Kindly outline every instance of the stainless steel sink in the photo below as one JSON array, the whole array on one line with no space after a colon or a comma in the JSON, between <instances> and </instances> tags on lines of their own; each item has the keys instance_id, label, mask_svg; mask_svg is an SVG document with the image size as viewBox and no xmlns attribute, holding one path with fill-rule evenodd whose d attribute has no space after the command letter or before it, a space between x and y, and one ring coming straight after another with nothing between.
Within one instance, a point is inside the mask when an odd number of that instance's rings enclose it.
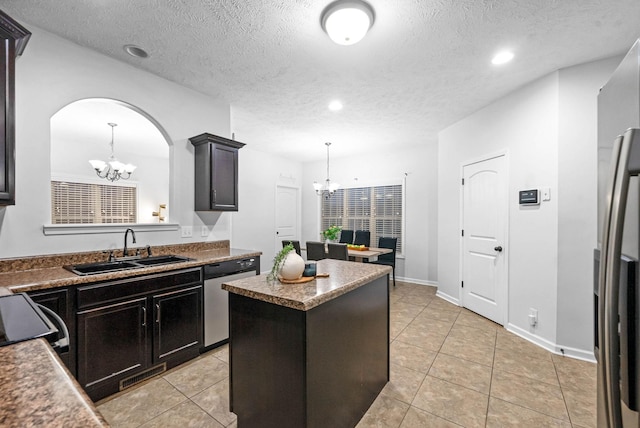
<instances>
[{"instance_id":1,"label":"stainless steel sink","mask_svg":"<svg viewBox=\"0 0 640 428\"><path fill-rule=\"evenodd\" d=\"M133 269L166 264L178 263L193 260L186 257L174 255L160 255L132 260L121 260L73 265L64 266L64 268L78 275L91 275Z\"/></svg>"}]
</instances>

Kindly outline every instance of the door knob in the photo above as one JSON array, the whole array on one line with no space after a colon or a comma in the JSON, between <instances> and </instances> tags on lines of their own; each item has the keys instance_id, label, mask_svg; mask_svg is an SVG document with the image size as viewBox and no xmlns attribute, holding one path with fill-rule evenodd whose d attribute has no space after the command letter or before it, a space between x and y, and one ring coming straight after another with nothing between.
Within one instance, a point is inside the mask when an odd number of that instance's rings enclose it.
<instances>
[{"instance_id":1,"label":"door knob","mask_svg":"<svg viewBox=\"0 0 640 428\"><path fill-rule=\"evenodd\" d=\"M493 248L495 249L494 250L498 252L502 252L503 248L501 246L497 246Z\"/></svg>"}]
</instances>

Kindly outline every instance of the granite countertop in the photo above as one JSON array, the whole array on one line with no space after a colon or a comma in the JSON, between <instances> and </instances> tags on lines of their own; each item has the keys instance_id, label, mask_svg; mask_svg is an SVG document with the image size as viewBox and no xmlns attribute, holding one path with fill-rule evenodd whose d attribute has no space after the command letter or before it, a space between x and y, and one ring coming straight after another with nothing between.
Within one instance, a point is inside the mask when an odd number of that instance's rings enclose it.
<instances>
[{"instance_id":1,"label":"granite countertop","mask_svg":"<svg viewBox=\"0 0 640 428\"><path fill-rule=\"evenodd\" d=\"M35 339L18 343L0 348L0 379L2 402L0 409L0 427L69 427L73 426L92 427L105 427L109 426L97 410L92 402L84 393L81 388L68 372L44 339Z\"/></svg>"},{"instance_id":2,"label":"granite countertop","mask_svg":"<svg viewBox=\"0 0 640 428\"><path fill-rule=\"evenodd\" d=\"M316 278L312 281L300 284L282 284L278 280L272 281L268 280L266 274L223 283L222 288L232 293L298 310L306 311L322 304L385 275L391 274L391 267L382 265L334 260L329 258L317 262L317 274L328 273L330 277L322 278Z\"/></svg>"},{"instance_id":3,"label":"granite countertop","mask_svg":"<svg viewBox=\"0 0 640 428\"><path fill-rule=\"evenodd\" d=\"M0 407L0 426L13 427L36 426L59 427L75 426L90 427L109 426L45 340L35 339L0 347L0 394L3 403ZM212 263L260 256L262 252L229 248L229 240L203 243L183 244L153 247L153 255L175 254L193 259L185 262L93 275L79 276L61 267L68 264L92 263L106 260L107 255L100 251L27 257L11 259L0 259L0 295L97 282L201 266Z\"/></svg>"},{"instance_id":4,"label":"granite countertop","mask_svg":"<svg viewBox=\"0 0 640 428\"><path fill-rule=\"evenodd\" d=\"M217 241L209 243L182 244L158 247L153 247L153 255L173 254L194 259L190 261L91 275L79 276L63 268L63 265L89 263L100 261L106 261L107 256L101 252L81 253L9 259L0 259L0 287L7 287L13 292L25 292L98 282L201 266L212 263L260 256L261 252L253 250L246 250L229 248L229 241Z\"/></svg>"}]
</instances>

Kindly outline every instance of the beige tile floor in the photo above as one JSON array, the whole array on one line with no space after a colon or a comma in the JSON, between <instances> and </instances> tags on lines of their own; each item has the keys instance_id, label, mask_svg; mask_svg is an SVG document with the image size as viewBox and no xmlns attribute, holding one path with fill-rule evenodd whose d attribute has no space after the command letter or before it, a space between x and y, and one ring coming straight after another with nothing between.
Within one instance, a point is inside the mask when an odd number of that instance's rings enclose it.
<instances>
[{"instance_id":1,"label":"beige tile floor","mask_svg":"<svg viewBox=\"0 0 640 428\"><path fill-rule=\"evenodd\" d=\"M469 311L451 304L435 296L435 288L399 282L391 292L391 379L360 422L357 428L372 427L562 427L587 428L596 426L595 415L596 368L594 364L552 354L508 332L504 328ZM114 427L236 427L236 416L228 411L228 348L224 346L122 393L98 402L98 409Z\"/></svg>"}]
</instances>

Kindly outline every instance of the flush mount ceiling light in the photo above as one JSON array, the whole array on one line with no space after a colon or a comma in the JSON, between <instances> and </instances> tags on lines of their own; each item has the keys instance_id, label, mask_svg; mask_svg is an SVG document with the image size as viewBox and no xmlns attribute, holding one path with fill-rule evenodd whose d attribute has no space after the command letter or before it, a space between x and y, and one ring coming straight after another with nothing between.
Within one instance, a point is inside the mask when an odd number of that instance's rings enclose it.
<instances>
[{"instance_id":1,"label":"flush mount ceiling light","mask_svg":"<svg viewBox=\"0 0 640 428\"><path fill-rule=\"evenodd\" d=\"M117 124L113 123L107 123L111 128L111 132L112 136L110 144L111 152L108 163L101 160L89 160L89 162L96 172L99 177L113 182L122 179L128 179L136 168L136 166L129 164L125 164L118 161L114 154L114 129Z\"/></svg>"},{"instance_id":2,"label":"flush mount ceiling light","mask_svg":"<svg viewBox=\"0 0 640 428\"><path fill-rule=\"evenodd\" d=\"M327 6L323 11L321 15L321 25L323 29L335 43L342 45L351 45L360 41L366 34L373 24L375 16L373 8L367 3L361 0L337 0Z\"/></svg>"},{"instance_id":3,"label":"flush mount ceiling light","mask_svg":"<svg viewBox=\"0 0 640 428\"><path fill-rule=\"evenodd\" d=\"M509 62L514 58L514 54L510 51L502 51L498 53L492 58L492 64L497 65L501 65Z\"/></svg>"}]
</instances>

